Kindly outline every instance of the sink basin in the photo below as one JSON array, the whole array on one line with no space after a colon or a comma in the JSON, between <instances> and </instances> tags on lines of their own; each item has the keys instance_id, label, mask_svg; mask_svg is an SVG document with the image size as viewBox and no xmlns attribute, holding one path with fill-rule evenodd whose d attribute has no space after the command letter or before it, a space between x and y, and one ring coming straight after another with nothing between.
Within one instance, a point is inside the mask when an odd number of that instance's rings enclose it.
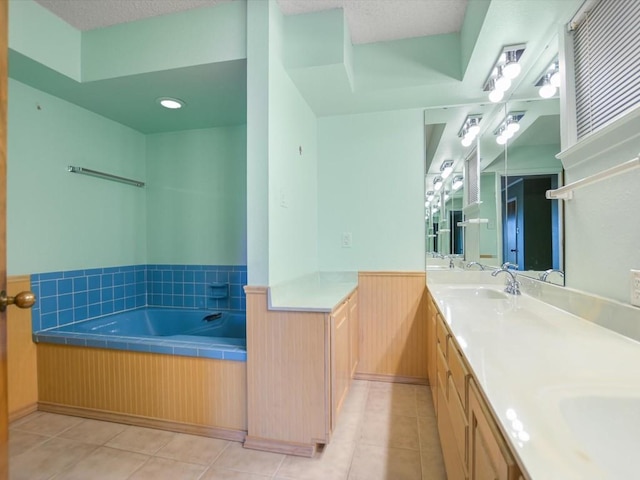
<instances>
[{"instance_id":1,"label":"sink basin","mask_svg":"<svg viewBox=\"0 0 640 480\"><path fill-rule=\"evenodd\" d=\"M628 397L583 396L563 399L560 404L560 410L569 428L576 438L580 439L581 448L586 455L612 478L637 478L639 465L637 461L638 449L640 445L638 434L640 430L640 397Z\"/></svg>"},{"instance_id":2,"label":"sink basin","mask_svg":"<svg viewBox=\"0 0 640 480\"><path fill-rule=\"evenodd\" d=\"M501 291L489 288L473 286L466 287L462 286L456 286L448 289L451 294L462 298L494 299L503 300L508 298L507 294Z\"/></svg>"}]
</instances>

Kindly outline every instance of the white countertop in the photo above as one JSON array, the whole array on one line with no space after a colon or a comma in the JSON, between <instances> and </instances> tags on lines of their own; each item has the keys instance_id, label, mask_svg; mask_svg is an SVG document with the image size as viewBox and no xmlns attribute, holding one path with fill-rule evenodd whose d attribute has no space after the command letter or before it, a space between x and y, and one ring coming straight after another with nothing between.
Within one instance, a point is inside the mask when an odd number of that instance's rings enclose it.
<instances>
[{"instance_id":1,"label":"white countertop","mask_svg":"<svg viewBox=\"0 0 640 480\"><path fill-rule=\"evenodd\" d=\"M483 272L473 272L467 279L474 283L465 285L461 277L428 275L429 289L457 340L505 435L526 471L526 476L532 480L605 479L640 479L640 343L536 299L526 294L519 296L508 295L504 298L488 298L487 292L475 292L473 285L502 293L503 273L496 279Z\"/></svg>"},{"instance_id":2,"label":"white countertop","mask_svg":"<svg viewBox=\"0 0 640 480\"><path fill-rule=\"evenodd\" d=\"M357 287L358 277L356 272L317 272L285 283L268 287L268 310L323 312L330 312L339 304L348 297L351 292Z\"/></svg>"}]
</instances>

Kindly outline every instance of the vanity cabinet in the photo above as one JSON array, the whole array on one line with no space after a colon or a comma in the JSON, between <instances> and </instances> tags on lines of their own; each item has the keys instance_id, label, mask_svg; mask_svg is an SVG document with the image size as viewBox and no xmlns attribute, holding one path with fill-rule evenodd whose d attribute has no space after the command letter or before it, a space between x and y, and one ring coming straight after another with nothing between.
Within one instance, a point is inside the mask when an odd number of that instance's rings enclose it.
<instances>
[{"instance_id":1,"label":"vanity cabinet","mask_svg":"<svg viewBox=\"0 0 640 480\"><path fill-rule=\"evenodd\" d=\"M358 327L358 298L356 289L329 312L293 310L268 310L267 305L267 289L258 287L246 287L247 297L247 434L244 445L247 448L304 456L313 456L318 444L328 444L350 387L354 366L358 361L357 339Z\"/></svg>"},{"instance_id":2,"label":"vanity cabinet","mask_svg":"<svg viewBox=\"0 0 640 480\"><path fill-rule=\"evenodd\" d=\"M436 410L438 429L448 480L519 480L520 471L490 412L472 376L464 354L431 296L428 330L428 373Z\"/></svg>"}]
</instances>

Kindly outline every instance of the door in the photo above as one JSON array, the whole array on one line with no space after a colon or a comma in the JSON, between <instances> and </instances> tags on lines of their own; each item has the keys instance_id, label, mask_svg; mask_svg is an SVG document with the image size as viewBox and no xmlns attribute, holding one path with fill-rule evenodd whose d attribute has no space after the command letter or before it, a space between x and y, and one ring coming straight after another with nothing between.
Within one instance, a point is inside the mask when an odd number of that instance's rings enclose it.
<instances>
[{"instance_id":1,"label":"door","mask_svg":"<svg viewBox=\"0 0 640 480\"><path fill-rule=\"evenodd\" d=\"M513 198L507 202L507 215L505 229L505 241L504 262L508 262L512 264L520 265L519 261L518 240L518 214L517 199Z\"/></svg>"},{"instance_id":2,"label":"door","mask_svg":"<svg viewBox=\"0 0 640 480\"><path fill-rule=\"evenodd\" d=\"M6 177L7 127L7 83L8 73L7 69L8 41L7 35L8 27L8 0L0 0L0 290L4 291L6 287ZM8 479L8 408L7 385L7 367L6 314L3 310L0 314L0 479Z\"/></svg>"}]
</instances>

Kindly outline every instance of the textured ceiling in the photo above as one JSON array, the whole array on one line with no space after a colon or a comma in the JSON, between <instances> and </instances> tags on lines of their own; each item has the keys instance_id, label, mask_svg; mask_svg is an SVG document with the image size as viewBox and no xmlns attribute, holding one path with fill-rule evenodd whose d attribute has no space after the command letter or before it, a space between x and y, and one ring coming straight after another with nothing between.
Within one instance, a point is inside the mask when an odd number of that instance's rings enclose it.
<instances>
[{"instance_id":1,"label":"textured ceiling","mask_svg":"<svg viewBox=\"0 0 640 480\"><path fill-rule=\"evenodd\" d=\"M361 44L457 32L461 29L462 24L468 0L278 0L278 4L284 15L300 14L343 7L351 35L352 43Z\"/></svg>"},{"instance_id":2,"label":"textured ceiling","mask_svg":"<svg viewBox=\"0 0 640 480\"><path fill-rule=\"evenodd\" d=\"M285 15L299 14L338 8L344 9L353 43L360 44L456 32L460 31L468 0L278 0L278 5ZM35 0L40 4L79 30L89 30L166 14L213 5L234 0Z\"/></svg>"},{"instance_id":3,"label":"textured ceiling","mask_svg":"<svg viewBox=\"0 0 640 480\"><path fill-rule=\"evenodd\" d=\"M228 2L234 0L34 0L74 27L80 30L90 30L166 14L198 8L212 6L216 4Z\"/></svg>"}]
</instances>

